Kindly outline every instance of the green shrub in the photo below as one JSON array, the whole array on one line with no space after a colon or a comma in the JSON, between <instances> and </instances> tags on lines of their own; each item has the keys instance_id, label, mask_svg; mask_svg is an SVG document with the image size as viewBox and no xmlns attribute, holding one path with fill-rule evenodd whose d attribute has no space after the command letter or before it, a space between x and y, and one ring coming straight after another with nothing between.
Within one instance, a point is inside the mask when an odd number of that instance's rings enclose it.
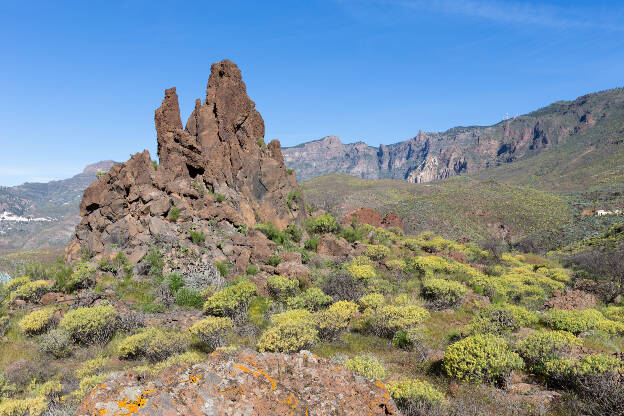
<instances>
[{"instance_id":1,"label":"green shrub","mask_svg":"<svg viewBox=\"0 0 624 416\"><path fill-rule=\"evenodd\" d=\"M41 396L22 399L7 399L0 401L0 416L22 416L26 415L33 416L41 416L48 406L48 402L45 397Z\"/></svg>"},{"instance_id":2,"label":"green shrub","mask_svg":"<svg viewBox=\"0 0 624 416\"><path fill-rule=\"evenodd\" d=\"M106 305L107 306L84 307L73 310L66 313L59 324L59 328L68 332L75 341L85 344L99 344L108 342L113 335L115 331L118 319L118 313L112 306Z\"/></svg>"},{"instance_id":3,"label":"green shrub","mask_svg":"<svg viewBox=\"0 0 624 416\"><path fill-rule=\"evenodd\" d=\"M582 387L588 378L606 375L616 375L624 370L624 362L621 360L609 354L588 354L579 359L569 358L557 358L546 362L544 366L544 373L549 379L550 383L560 387L569 388L577 388Z\"/></svg>"},{"instance_id":4,"label":"green shrub","mask_svg":"<svg viewBox=\"0 0 624 416\"><path fill-rule=\"evenodd\" d=\"M451 308L461 305L468 291L464 285L455 281L450 281L442 279L433 278L427 280L423 283L422 292L423 297L431 303L433 307L438 309Z\"/></svg>"},{"instance_id":5,"label":"green shrub","mask_svg":"<svg viewBox=\"0 0 624 416\"><path fill-rule=\"evenodd\" d=\"M8 316L0 316L0 339L4 337L10 327L11 322Z\"/></svg>"},{"instance_id":6,"label":"green shrub","mask_svg":"<svg viewBox=\"0 0 624 416\"><path fill-rule=\"evenodd\" d=\"M471 332L476 334L481 333L504 334L505 332L517 330L522 327L530 327L539 322L538 315L520 306L507 304L496 304L478 310L470 323L470 328Z\"/></svg>"},{"instance_id":7,"label":"green shrub","mask_svg":"<svg viewBox=\"0 0 624 416\"><path fill-rule=\"evenodd\" d=\"M301 241L303 235L303 231L300 228L293 224L289 224L285 230L292 240L292 241L297 242L297 243Z\"/></svg>"},{"instance_id":8,"label":"green shrub","mask_svg":"<svg viewBox=\"0 0 624 416\"><path fill-rule=\"evenodd\" d=\"M313 323L310 319L313 313L306 309L292 309L287 311L275 314L271 316L270 320L273 325L278 325L283 323L299 321L306 321L309 323Z\"/></svg>"},{"instance_id":9,"label":"green shrub","mask_svg":"<svg viewBox=\"0 0 624 416\"><path fill-rule=\"evenodd\" d=\"M366 249L364 254L372 259L377 260L381 260L385 258L390 255L390 248L383 245L369 245Z\"/></svg>"},{"instance_id":10,"label":"green shrub","mask_svg":"<svg viewBox=\"0 0 624 416\"><path fill-rule=\"evenodd\" d=\"M276 267L281 263L281 259L277 253L276 253L268 259L267 263L272 266L275 267Z\"/></svg>"},{"instance_id":11,"label":"green shrub","mask_svg":"<svg viewBox=\"0 0 624 416\"><path fill-rule=\"evenodd\" d=\"M92 359L86 361L82 363L78 369L73 372L77 379L81 379L97 374L102 374L104 367L109 363L109 358L104 355L99 355Z\"/></svg>"},{"instance_id":12,"label":"green shrub","mask_svg":"<svg viewBox=\"0 0 624 416\"><path fill-rule=\"evenodd\" d=\"M228 286L209 297L204 304L204 311L209 314L217 316L222 316L229 317L238 322L246 316L250 300L256 293L257 289L255 285L247 280L243 280L233 285Z\"/></svg>"},{"instance_id":13,"label":"green shrub","mask_svg":"<svg viewBox=\"0 0 624 416\"><path fill-rule=\"evenodd\" d=\"M198 291L189 288L183 287L176 291L174 296L176 304L180 306L189 307L198 309L202 309L204 303L204 299Z\"/></svg>"},{"instance_id":14,"label":"green shrub","mask_svg":"<svg viewBox=\"0 0 624 416\"><path fill-rule=\"evenodd\" d=\"M612 335L620 335L624 334L624 323L616 321L605 319L596 322L595 327L597 329Z\"/></svg>"},{"instance_id":15,"label":"green shrub","mask_svg":"<svg viewBox=\"0 0 624 416\"><path fill-rule=\"evenodd\" d=\"M303 196L300 190L297 189L289 193L287 197L287 207L291 210L294 208L297 201L301 201L303 200Z\"/></svg>"},{"instance_id":16,"label":"green shrub","mask_svg":"<svg viewBox=\"0 0 624 416\"><path fill-rule=\"evenodd\" d=\"M173 222L176 222L178 219L180 215L180 209L178 208L175 205L171 207L168 214L168 219Z\"/></svg>"},{"instance_id":17,"label":"green shrub","mask_svg":"<svg viewBox=\"0 0 624 416\"><path fill-rule=\"evenodd\" d=\"M385 302L385 298L382 294L378 293L372 293L364 296L360 298L358 302L363 310L370 308L374 309L382 306Z\"/></svg>"},{"instance_id":18,"label":"green shrub","mask_svg":"<svg viewBox=\"0 0 624 416\"><path fill-rule=\"evenodd\" d=\"M171 293L175 293L181 288L185 285L185 283L183 275L179 273L172 273L167 276L166 280L168 288Z\"/></svg>"},{"instance_id":19,"label":"green shrub","mask_svg":"<svg viewBox=\"0 0 624 416\"><path fill-rule=\"evenodd\" d=\"M52 329L38 339L39 345L39 351L45 354L48 354L58 359L67 357L71 354L73 347L73 341L71 336L67 331L60 329Z\"/></svg>"},{"instance_id":20,"label":"green shrub","mask_svg":"<svg viewBox=\"0 0 624 416\"><path fill-rule=\"evenodd\" d=\"M5 398L11 397L17 390L17 388L14 383L12 383L8 380L1 374L0 375L0 402Z\"/></svg>"},{"instance_id":21,"label":"green shrub","mask_svg":"<svg viewBox=\"0 0 624 416\"><path fill-rule=\"evenodd\" d=\"M340 337L341 333L347 329L351 321L358 311L358 305L352 302L346 301L338 301L330 306L325 310L316 313L314 317L314 321L318 330L320 338L326 340L334 340Z\"/></svg>"},{"instance_id":22,"label":"green shrub","mask_svg":"<svg viewBox=\"0 0 624 416\"><path fill-rule=\"evenodd\" d=\"M37 281L28 282L23 284L18 287L11 293L10 298L10 303L17 299L28 301L38 301L42 296L50 291L50 286L48 282L44 280L35 280Z\"/></svg>"},{"instance_id":23,"label":"green shrub","mask_svg":"<svg viewBox=\"0 0 624 416\"><path fill-rule=\"evenodd\" d=\"M316 234L331 233L335 232L339 230L339 226L334 217L331 214L327 213L314 218L308 220L306 226L306 230L311 234Z\"/></svg>"},{"instance_id":24,"label":"green shrub","mask_svg":"<svg viewBox=\"0 0 624 416\"><path fill-rule=\"evenodd\" d=\"M205 242L206 238L206 235L201 231L196 231L194 230L190 232L191 241L192 240L194 244L199 245Z\"/></svg>"},{"instance_id":25,"label":"green shrub","mask_svg":"<svg viewBox=\"0 0 624 416\"><path fill-rule=\"evenodd\" d=\"M286 172L289 176L290 175L294 174L294 170L292 168L288 168L287 170L286 168Z\"/></svg>"},{"instance_id":26,"label":"green shrub","mask_svg":"<svg viewBox=\"0 0 624 416\"><path fill-rule=\"evenodd\" d=\"M290 239L290 235L287 232L281 231L272 223L259 223L254 227L261 232L269 239L273 241L279 245L285 244Z\"/></svg>"},{"instance_id":27,"label":"green shrub","mask_svg":"<svg viewBox=\"0 0 624 416\"><path fill-rule=\"evenodd\" d=\"M222 260L224 261L215 261L214 264L217 269L222 277L227 277L229 274L231 265L230 264L227 260Z\"/></svg>"},{"instance_id":28,"label":"green shrub","mask_svg":"<svg viewBox=\"0 0 624 416\"><path fill-rule=\"evenodd\" d=\"M388 382L385 386L399 408L407 414L406 409L415 408L421 409L426 412L433 407L441 405L445 402L444 394L440 392L429 382L415 379L407 379L407 380Z\"/></svg>"},{"instance_id":29,"label":"green shrub","mask_svg":"<svg viewBox=\"0 0 624 416\"><path fill-rule=\"evenodd\" d=\"M624 306L608 306L608 307L604 309L604 316L609 319L615 321L624 322Z\"/></svg>"},{"instance_id":30,"label":"green shrub","mask_svg":"<svg viewBox=\"0 0 624 416\"><path fill-rule=\"evenodd\" d=\"M148 253L143 259L144 264L146 264L148 271L148 275L154 279L158 281L162 278L162 273L165 263L164 259L161 252L155 247L151 247Z\"/></svg>"},{"instance_id":31,"label":"green shrub","mask_svg":"<svg viewBox=\"0 0 624 416\"><path fill-rule=\"evenodd\" d=\"M304 249L311 251L316 252L320 239L317 237L314 237L307 239L304 245Z\"/></svg>"},{"instance_id":32,"label":"green shrub","mask_svg":"<svg viewBox=\"0 0 624 416\"><path fill-rule=\"evenodd\" d=\"M208 317L200 321L196 322L193 326L189 328L189 332L193 335L197 336L200 340L214 350L219 347L226 345L226 338L228 334L233 328L233 323L230 318L222 317Z\"/></svg>"},{"instance_id":33,"label":"green shrub","mask_svg":"<svg viewBox=\"0 0 624 416\"><path fill-rule=\"evenodd\" d=\"M506 380L512 371L522 368L523 362L519 355L512 351L503 338L488 334L468 337L449 346L445 352L443 362L443 368L448 375L461 380L472 381L499 382Z\"/></svg>"},{"instance_id":34,"label":"green shrub","mask_svg":"<svg viewBox=\"0 0 624 416\"><path fill-rule=\"evenodd\" d=\"M517 350L520 355L525 361L528 367L537 374L542 374L544 371L544 366L546 362L559 358L568 353L573 346L582 344L580 340L570 332L562 331L539 330L529 335L522 341L518 345Z\"/></svg>"},{"instance_id":35,"label":"green shrub","mask_svg":"<svg viewBox=\"0 0 624 416\"><path fill-rule=\"evenodd\" d=\"M18 323L18 325L22 332L28 335L36 335L46 331L51 324L55 316L56 312L54 308L44 308L42 309L36 310L23 317Z\"/></svg>"},{"instance_id":36,"label":"green shrub","mask_svg":"<svg viewBox=\"0 0 624 416\"><path fill-rule=\"evenodd\" d=\"M307 320L302 319L293 321L280 321L280 323L266 330L261 336L256 346L260 352L269 351L290 353L299 351L303 349L310 349L318 340L318 332L314 327L313 323Z\"/></svg>"},{"instance_id":37,"label":"green shrub","mask_svg":"<svg viewBox=\"0 0 624 416\"><path fill-rule=\"evenodd\" d=\"M297 296L287 299L287 306L291 309L308 309L312 311L315 311L331 303L333 300L330 296L326 295L320 288L315 287L311 287Z\"/></svg>"},{"instance_id":38,"label":"green shrub","mask_svg":"<svg viewBox=\"0 0 624 416\"><path fill-rule=\"evenodd\" d=\"M544 314L544 319L546 324L553 329L567 331L576 334L594 328L598 321L604 320L603 315L598 311L593 309L581 310L569 310L551 309Z\"/></svg>"},{"instance_id":39,"label":"green shrub","mask_svg":"<svg viewBox=\"0 0 624 416\"><path fill-rule=\"evenodd\" d=\"M128 359L145 358L152 362L156 362L164 360L172 355L184 352L188 347L189 341L185 335L175 331L169 331L151 327L128 337L122 340L118 346L118 354L121 359Z\"/></svg>"},{"instance_id":40,"label":"green shrub","mask_svg":"<svg viewBox=\"0 0 624 416\"><path fill-rule=\"evenodd\" d=\"M374 356L368 355L360 355L346 361L345 366L356 373L369 380L383 380L386 376L386 370L382 362Z\"/></svg>"},{"instance_id":41,"label":"green shrub","mask_svg":"<svg viewBox=\"0 0 624 416\"><path fill-rule=\"evenodd\" d=\"M367 232L366 228L356 224L353 224L349 227L345 227L341 232L341 236L350 243L354 243L357 241L362 241Z\"/></svg>"},{"instance_id":42,"label":"green shrub","mask_svg":"<svg viewBox=\"0 0 624 416\"><path fill-rule=\"evenodd\" d=\"M284 300L289 297L296 295L299 289L299 284L298 280L279 275L274 275L267 278L267 289L272 296L277 299Z\"/></svg>"},{"instance_id":43,"label":"green shrub","mask_svg":"<svg viewBox=\"0 0 624 416\"><path fill-rule=\"evenodd\" d=\"M252 276L256 275L259 271L258 267L256 265L250 264L249 264L246 269L246 274Z\"/></svg>"},{"instance_id":44,"label":"green shrub","mask_svg":"<svg viewBox=\"0 0 624 416\"><path fill-rule=\"evenodd\" d=\"M407 330L423 323L430 316L428 311L421 307L413 305L386 305L375 308L370 308L365 310L364 315L364 322L369 331L379 336L390 337L398 330Z\"/></svg>"},{"instance_id":45,"label":"green shrub","mask_svg":"<svg viewBox=\"0 0 624 416\"><path fill-rule=\"evenodd\" d=\"M56 287L60 290L66 293L71 293L78 289L89 287L93 283L93 279L96 268L94 267L89 267L86 262L82 261L77 263L73 269L69 267L59 264L55 273Z\"/></svg>"},{"instance_id":46,"label":"green shrub","mask_svg":"<svg viewBox=\"0 0 624 416\"><path fill-rule=\"evenodd\" d=\"M31 278L28 276L21 276L13 279L9 280L9 282L5 284L4 289L7 292L12 292L16 290L23 285L28 283L31 282Z\"/></svg>"},{"instance_id":47,"label":"green shrub","mask_svg":"<svg viewBox=\"0 0 624 416\"><path fill-rule=\"evenodd\" d=\"M350 274L354 279L363 281L367 281L373 278L377 275L375 268L371 265L364 265L352 264L348 266L348 270Z\"/></svg>"},{"instance_id":48,"label":"green shrub","mask_svg":"<svg viewBox=\"0 0 624 416\"><path fill-rule=\"evenodd\" d=\"M392 344L395 348L399 348L404 350L411 351L413 356L420 362L424 362L428 357L431 350L427 344L423 331L423 328L419 327L415 327L405 330L400 330L395 333L392 339Z\"/></svg>"}]
</instances>

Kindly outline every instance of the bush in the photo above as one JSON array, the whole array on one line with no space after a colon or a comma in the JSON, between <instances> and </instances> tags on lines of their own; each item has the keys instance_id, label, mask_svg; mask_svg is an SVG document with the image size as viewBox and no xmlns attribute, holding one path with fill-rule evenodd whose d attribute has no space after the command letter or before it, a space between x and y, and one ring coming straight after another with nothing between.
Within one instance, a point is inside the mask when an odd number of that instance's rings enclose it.
<instances>
[{"instance_id":1,"label":"bush","mask_svg":"<svg viewBox=\"0 0 624 416\"><path fill-rule=\"evenodd\" d=\"M267 263L272 266L275 267L276 267L281 263L281 259L277 253L276 253L268 259Z\"/></svg>"},{"instance_id":2,"label":"bush","mask_svg":"<svg viewBox=\"0 0 624 416\"><path fill-rule=\"evenodd\" d=\"M194 244L199 245L205 242L206 238L206 235L201 231L196 231L194 230L190 232L191 241L192 240Z\"/></svg>"},{"instance_id":3,"label":"bush","mask_svg":"<svg viewBox=\"0 0 624 416\"><path fill-rule=\"evenodd\" d=\"M330 296L326 295L322 290L316 287L311 287L297 296L287 299L287 306L291 309L308 309L312 311L315 311L331 303L333 300Z\"/></svg>"},{"instance_id":4,"label":"bush","mask_svg":"<svg viewBox=\"0 0 624 416\"><path fill-rule=\"evenodd\" d=\"M204 304L204 311L209 314L219 316L229 317L238 322L246 317L247 312L250 300L256 293L257 290L256 285L246 280L240 282L231 286L228 286L209 297Z\"/></svg>"},{"instance_id":5,"label":"bush","mask_svg":"<svg viewBox=\"0 0 624 416\"><path fill-rule=\"evenodd\" d=\"M353 301L357 301L362 296L363 290L361 282L355 280L349 273L342 271L335 271L337 272L332 272L323 280L322 289L324 293L332 297L336 301L342 300Z\"/></svg>"},{"instance_id":6,"label":"bush","mask_svg":"<svg viewBox=\"0 0 624 416\"><path fill-rule=\"evenodd\" d=\"M522 341L518 345L517 350L520 355L525 361L530 369L538 374L543 374L545 363L554 359L559 358L568 353L573 345L580 345L581 341L570 332L561 331L539 330L529 335Z\"/></svg>"},{"instance_id":7,"label":"bush","mask_svg":"<svg viewBox=\"0 0 624 416\"><path fill-rule=\"evenodd\" d=\"M180 213L180 209L178 208L175 205L171 207L168 214L168 219L173 222L176 222L179 217Z\"/></svg>"},{"instance_id":8,"label":"bush","mask_svg":"<svg viewBox=\"0 0 624 416\"><path fill-rule=\"evenodd\" d=\"M274 275L267 278L267 288L269 292L274 298L278 299L283 300L291 296L295 296L299 289L299 281L296 279L291 279L287 277L279 275Z\"/></svg>"},{"instance_id":9,"label":"bush","mask_svg":"<svg viewBox=\"0 0 624 416\"><path fill-rule=\"evenodd\" d=\"M303 232L300 228L293 224L289 224L286 228L286 232L294 242L300 242L302 238L303 234Z\"/></svg>"},{"instance_id":10,"label":"bush","mask_svg":"<svg viewBox=\"0 0 624 416\"><path fill-rule=\"evenodd\" d=\"M176 292L185 285L184 277L179 273L172 273L167 276L166 280L168 288L171 293L175 293Z\"/></svg>"},{"instance_id":11,"label":"bush","mask_svg":"<svg viewBox=\"0 0 624 416\"><path fill-rule=\"evenodd\" d=\"M233 323L230 318L220 317L208 317L200 321L196 322L193 326L189 328L189 332L193 335L197 336L200 340L214 350L219 347L226 345L226 339L227 335L233 328Z\"/></svg>"},{"instance_id":12,"label":"bush","mask_svg":"<svg viewBox=\"0 0 624 416\"><path fill-rule=\"evenodd\" d=\"M11 280L7 283L5 284L4 289L6 292L12 292L16 290L23 285L28 283L31 282L31 278L27 276L21 276L15 278Z\"/></svg>"},{"instance_id":13,"label":"bush","mask_svg":"<svg viewBox=\"0 0 624 416\"><path fill-rule=\"evenodd\" d=\"M369 245L366 249L364 254L372 259L377 260L381 260L385 258L390 255L390 248L383 245Z\"/></svg>"},{"instance_id":14,"label":"bush","mask_svg":"<svg viewBox=\"0 0 624 416\"><path fill-rule=\"evenodd\" d=\"M433 407L438 406L443 404L445 400L443 393L439 392L433 385L428 382L415 379L409 379L401 381L395 381L387 383L386 387L389 393L397 405L405 414L409 414L407 409L418 408L425 414L428 414L427 410Z\"/></svg>"},{"instance_id":15,"label":"bush","mask_svg":"<svg viewBox=\"0 0 624 416\"><path fill-rule=\"evenodd\" d=\"M6 399L0 402L0 416L23 416L27 414L30 416L40 416L45 411L48 406L48 402L44 396L40 396L38 397L19 399Z\"/></svg>"},{"instance_id":16,"label":"bush","mask_svg":"<svg viewBox=\"0 0 624 416\"><path fill-rule=\"evenodd\" d=\"M113 335L115 331L118 318L118 313L111 305L106 306L84 307L73 310L66 313L59 324L59 328L68 331L75 341L85 344L102 344L108 342Z\"/></svg>"},{"instance_id":17,"label":"bush","mask_svg":"<svg viewBox=\"0 0 624 416\"><path fill-rule=\"evenodd\" d=\"M254 227L261 232L269 239L275 242L276 244L281 245L289 241L290 237L288 233L279 230L276 226L271 223L259 223Z\"/></svg>"},{"instance_id":18,"label":"bush","mask_svg":"<svg viewBox=\"0 0 624 416\"><path fill-rule=\"evenodd\" d=\"M148 253L143 259L143 261L146 266L148 270L148 275L154 279L158 280L162 278L162 273L165 263L164 259L161 252L155 247L151 247Z\"/></svg>"},{"instance_id":19,"label":"bush","mask_svg":"<svg viewBox=\"0 0 624 416\"><path fill-rule=\"evenodd\" d=\"M50 291L50 286L47 281L43 280L35 280L37 281L28 282L21 285L11 293L10 298L10 303L17 299L21 299L27 301L37 301L45 294Z\"/></svg>"},{"instance_id":20,"label":"bush","mask_svg":"<svg viewBox=\"0 0 624 416\"><path fill-rule=\"evenodd\" d=\"M430 302L433 307L437 309L452 308L461 305L468 291L464 285L459 282L433 278L427 280L423 283L422 294L424 298Z\"/></svg>"},{"instance_id":21,"label":"bush","mask_svg":"<svg viewBox=\"0 0 624 416\"><path fill-rule=\"evenodd\" d=\"M317 237L314 237L307 239L304 245L304 249L311 251L316 252L320 239Z\"/></svg>"},{"instance_id":22,"label":"bush","mask_svg":"<svg viewBox=\"0 0 624 416\"><path fill-rule=\"evenodd\" d=\"M569 388L578 388L581 383L588 377L593 377L607 375L616 375L622 371L624 363L620 359L608 354L587 354L580 359L564 358L557 358L546 362L544 366L544 372L548 377L550 382L560 387Z\"/></svg>"},{"instance_id":23,"label":"bush","mask_svg":"<svg viewBox=\"0 0 624 416\"><path fill-rule=\"evenodd\" d=\"M382 306L385 302L385 298L382 294L376 293L371 293L360 298L358 302L363 310L370 309L368 308L375 309Z\"/></svg>"},{"instance_id":24,"label":"bush","mask_svg":"<svg viewBox=\"0 0 624 416\"><path fill-rule=\"evenodd\" d=\"M319 338L326 340L334 340L338 338L343 331L347 329L352 319L358 311L358 305L352 302L346 301L338 301L325 310L319 312L314 316L314 320L319 333Z\"/></svg>"},{"instance_id":25,"label":"bush","mask_svg":"<svg viewBox=\"0 0 624 416\"><path fill-rule=\"evenodd\" d=\"M118 347L118 354L121 359L134 359L143 357L152 362L156 362L161 361L173 355L184 352L188 347L188 338L183 334L173 331L168 331L152 327L128 337L121 341Z\"/></svg>"},{"instance_id":26,"label":"bush","mask_svg":"<svg viewBox=\"0 0 624 416\"><path fill-rule=\"evenodd\" d=\"M506 380L512 371L522 368L523 362L519 355L510 350L504 339L488 334L468 337L449 346L445 352L443 362L443 368L449 376L462 380L471 381L502 382Z\"/></svg>"},{"instance_id":27,"label":"bush","mask_svg":"<svg viewBox=\"0 0 624 416\"><path fill-rule=\"evenodd\" d=\"M544 319L546 324L553 329L567 331L576 334L594 328L598 321L604 320L603 315L598 311L593 309L581 310L569 310L551 309L544 314Z\"/></svg>"},{"instance_id":28,"label":"bush","mask_svg":"<svg viewBox=\"0 0 624 416\"><path fill-rule=\"evenodd\" d=\"M431 350L427 344L423 333L423 329L419 327L415 327L404 330L400 330L395 333L392 340L392 345L396 348L412 351L419 362L424 362L427 358Z\"/></svg>"},{"instance_id":29,"label":"bush","mask_svg":"<svg viewBox=\"0 0 624 416\"><path fill-rule=\"evenodd\" d=\"M314 218L307 221L306 228L309 234L316 234L331 233L335 232L339 230L339 226L334 217L331 214L327 213Z\"/></svg>"},{"instance_id":30,"label":"bush","mask_svg":"<svg viewBox=\"0 0 624 416\"><path fill-rule=\"evenodd\" d=\"M19 328L27 335L36 335L46 331L54 319L56 310L52 308L44 308L32 312L21 319L18 323Z\"/></svg>"},{"instance_id":31,"label":"bush","mask_svg":"<svg viewBox=\"0 0 624 416\"><path fill-rule=\"evenodd\" d=\"M249 264L246 269L246 274L252 276L256 275L259 271L258 267L252 264Z\"/></svg>"},{"instance_id":32,"label":"bush","mask_svg":"<svg viewBox=\"0 0 624 416\"><path fill-rule=\"evenodd\" d=\"M353 223L350 227L344 227L341 233L341 236L350 243L354 243L357 241L362 241L367 231L365 227Z\"/></svg>"},{"instance_id":33,"label":"bush","mask_svg":"<svg viewBox=\"0 0 624 416\"><path fill-rule=\"evenodd\" d=\"M360 355L346 361L345 366L356 373L369 380L383 380L386 376L386 370L383 364L376 357L369 355Z\"/></svg>"},{"instance_id":34,"label":"bush","mask_svg":"<svg viewBox=\"0 0 624 416\"><path fill-rule=\"evenodd\" d=\"M39 337L39 351L45 354L48 354L58 359L65 358L72 354L73 342L71 335L67 331L60 329L54 329Z\"/></svg>"},{"instance_id":35,"label":"bush","mask_svg":"<svg viewBox=\"0 0 624 416\"><path fill-rule=\"evenodd\" d=\"M620 335L624 334L624 323L616 321L604 319L605 320L600 320L596 322L595 327L597 329L612 335Z\"/></svg>"},{"instance_id":36,"label":"bush","mask_svg":"<svg viewBox=\"0 0 624 416\"><path fill-rule=\"evenodd\" d=\"M529 327L539 322L539 317L534 313L520 306L507 304L500 304L498 305L492 305L485 308L479 309L473 318L470 324L470 329L472 333L481 333L504 334L505 332L517 330L522 327Z\"/></svg>"},{"instance_id":37,"label":"bush","mask_svg":"<svg viewBox=\"0 0 624 416\"><path fill-rule=\"evenodd\" d=\"M69 278L65 278L65 273L56 273L56 286L62 291L66 293L71 293L78 289L89 287L93 283L93 279L96 267L89 267L86 262L79 262L73 270Z\"/></svg>"},{"instance_id":38,"label":"bush","mask_svg":"<svg viewBox=\"0 0 624 416\"><path fill-rule=\"evenodd\" d=\"M406 330L417 326L424 322L430 316L428 311L421 307L413 305L398 306L396 305L385 305L374 309L370 308L364 312L364 317L365 325L370 331L379 336L389 337L399 330Z\"/></svg>"},{"instance_id":39,"label":"bush","mask_svg":"<svg viewBox=\"0 0 624 416\"><path fill-rule=\"evenodd\" d=\"M231 266L227 260L222 260L224 261L218 261L214 262L214 264L217 269L222 277L226 277L229 275L230 269Z\"/></svg>"},{"instance_id":40,"label":"bush","mask_svg":"<svg viewBox=\"0 0 624 416\"><path fill-rule=\"evenodd\" d=\"M363 281L366 281L376 277L376 272L374 267L370 265L363 265L351 264L348 268L350 275L355 279Z\"/></svg>"},{"instance_id":41,"label":"bush","mask_svg":"<svg viewBox=\"0 0 624 416\"><path fill-rule=\"evenodd\" d=\"M302 319L293 321L280 321L280 323L266 330L261 336L256 346L260 352L269 351L290 353L299 351L303 349L309 349L318 341L318 333L311 322Z\"/></svg>"},{"instance_id":42,"label":"bush","mask_svg":"<svg viewBox=\"0 0 624 416\"><path fill-rule=\"evenodd\" d=\"M624 306L608 306L608 307L604 309L604 316L609 319L615 321L623 322L624 324Z\"/></svg>"},{"instance_id":43,"label":"bush","mask_svg":"<svg viewBox=\"0 0 624 416\"><path fill-rule=\"evenodd\" d=\"M306 321L309 323L313 322L309 319L312 317L312 313L306 309L293 309L284 312L275 314L271 316L270 320L273 325L278 325L284 323L299 321Z\"/></svg>"},{"instance_id":44,"label":"bush","mask_svg":"<svg viewBox=\"0 0 624 416\"><path fill-rule=\"evenodd\" d=\"M174 296L176 304L180 306L189 307L197 309L202 309L204 303L204 299L198 291L189 288L183 287L176 291Z\"/></svg>"},{"instance_id":45,"label":"bush","mask_svg":"<svg viewBox=\"0 0 624 416\"><path fill-rule=\"evenodd\" d=\"M8 316L0 316L0 340L5 335L10 327L10 320Z\"/></svg>"}]
</instances>

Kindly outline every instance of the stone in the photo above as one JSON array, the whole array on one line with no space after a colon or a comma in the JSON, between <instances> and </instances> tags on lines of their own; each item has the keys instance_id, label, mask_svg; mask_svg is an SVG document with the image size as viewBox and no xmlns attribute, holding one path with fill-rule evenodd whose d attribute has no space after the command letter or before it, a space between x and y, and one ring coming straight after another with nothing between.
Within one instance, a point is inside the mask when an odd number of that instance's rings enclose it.
<instances>
[{"instance_id":1,"label":"stone","mask_svg":"<svg viewBox=\"0 0 624 416\"><path fill-rule=\"evenodd\" d=\"M281 262L275 269L276 273L282 275L290 277L299 278L305 278L309 277L310 273L309 269L306 266L296 262Z\"/></svg>"},{"instance_id":2,"label":"stone","mask_svg":"<svg viewBox=\"0 0 624 416\"><path fill-rule=\"evenodd\" d=\"M245 416L284 415L302 416L307 415L344 415L399 416L399 411L382 383L366 380L342 366L328 361L305 351L295 354L258 353L246 350L232 354L218 353L211 354L205 362L192 365L174 365L163 370L157 375L132 371L116 373L110 376L83 398L76 412L78 416L90 416L96 414L126 414L131 408L131 414L139 416L156 416L179 415L193 416L216 415Z\"/></svg>"},{"instance_id":3,"label":"stone","mask_svg":"<svg viewBox=\"0 0 624 416\"><path fill-rule=\"evenodd\" d=\"M377 210L365 207L360 208L352 211L345 215L342 220L343 224L350 224L355 221L361 224L367 224L376 227L385 228L396 227L403 233L404 225L402 220L395 212L389 212L385 217Z\"/></svg>"},{"instance_id":4,"label":"stone","mask_svg":"<svg viewBox=\"0 0 624 416\"><path fill-rule=\"evenodd\" d=\"M317 247L317 253L321 255L331 256L336 257L345 257L351 254L353 250L350 244L344 238L340 237L337 238L328 234L326 234L321 237Z\"/></svg>"}]
</instances>

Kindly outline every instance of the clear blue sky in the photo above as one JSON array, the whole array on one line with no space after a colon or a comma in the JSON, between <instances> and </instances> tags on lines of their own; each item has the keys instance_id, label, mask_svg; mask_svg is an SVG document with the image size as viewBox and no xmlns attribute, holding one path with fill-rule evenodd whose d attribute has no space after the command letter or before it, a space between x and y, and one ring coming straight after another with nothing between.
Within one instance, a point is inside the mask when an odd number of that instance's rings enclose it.
<instances>
[{"instance_id":1,"label":"clear blue sky","mask_svg":"<svg viewBox=\"0 0 624 416\"><path fill-rule=\"evenodd\" d=\"M203 98L211 63L228 57L240 66L250 94L266 122L267 140L276 138L288 146L334 133L347 142L362 140L372 145L393 143L416 135L419 130L440 131L457 125L494 124L504 116L525 113L561 99L575 99L578 95L624 85L624 6L620 1L418 0L185 1L128 0L129 1L4 1L0 6L0 185L68 177L81 170L85 164L104 159L126 160L130 154L146 148L155 156L154 109L159 106L165 88L177 85L184 121L198 96Z\"/></svg>"}]
</instances>

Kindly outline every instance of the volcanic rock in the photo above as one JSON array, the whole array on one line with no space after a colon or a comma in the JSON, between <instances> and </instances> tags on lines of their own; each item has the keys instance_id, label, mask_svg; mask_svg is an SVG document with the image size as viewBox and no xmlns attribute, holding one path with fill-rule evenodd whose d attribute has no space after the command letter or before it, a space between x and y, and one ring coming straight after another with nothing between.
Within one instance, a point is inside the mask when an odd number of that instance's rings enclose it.
<instances>
[{"instance_id":1,"label":"volcanic rock","mask_svg":"<svg viewBox=\"0 0 624 416\"><path fill-rule=\"evenodd\" d=\"M294 174L286 171L279 142L264 143L264 123L253 102L247 95L240 71L234 63L226 60L212 65L204 102L197 101L184 129L181 121L176 88L167 88L162 104L155 112L155 124L157 133L159 164L154 163L148 150L133 155L126 163L117 164L85 190L80 209L82 218L66 251L68 260L77 260L86 252L97 258L116 250L124 250L134 264L153 246L177 249L172 269L195 275L195 281L207 281L196 273L213 276L215 269L205 270L206 253L212 260L226 257L234 263L243 255L241 262L271 257L274 248L256 233L245 236L246 230L260 221L269 222L283 230L290 222L300 222L306 215L299 204L287 204L288 200L299 188ZM189 241L193 232L204 237Z\"/></svg>"},{"instance_id":2,"label":"volcanic rock","mask_svg":"<svg viewBox=\"0 0 624 416\"><path fill-rule=\"evenodd\" d=\"M368 381L339 365L331 363L306 351L290 355L244 351L231 355L220 353L212 354L205 363L190 365L177 365L166 368L155 377L131 371L113 374L84 397L76 413L79 416L126 414L131 413L138 416L184 415L189 416L212 415L248 416L283 415L399 415L398 410L382 383Z\"/></svg>"},{"instance_id":3,"label":"volcanic rock","mask_svg":"<svg viewBox=\"0 0 624 416\"><path fill-rule=\"evenodd\" d=\"M342 222L345 224L349 224L355 221L361 224L368 224L377 227L389 228L392 227L397 227L402 231L404 226L403 222L397 214L393 212L389 212L384 218L378 210L365 207L360 208L350 212L343 218Z\"/></svg>"}]
</instances>

